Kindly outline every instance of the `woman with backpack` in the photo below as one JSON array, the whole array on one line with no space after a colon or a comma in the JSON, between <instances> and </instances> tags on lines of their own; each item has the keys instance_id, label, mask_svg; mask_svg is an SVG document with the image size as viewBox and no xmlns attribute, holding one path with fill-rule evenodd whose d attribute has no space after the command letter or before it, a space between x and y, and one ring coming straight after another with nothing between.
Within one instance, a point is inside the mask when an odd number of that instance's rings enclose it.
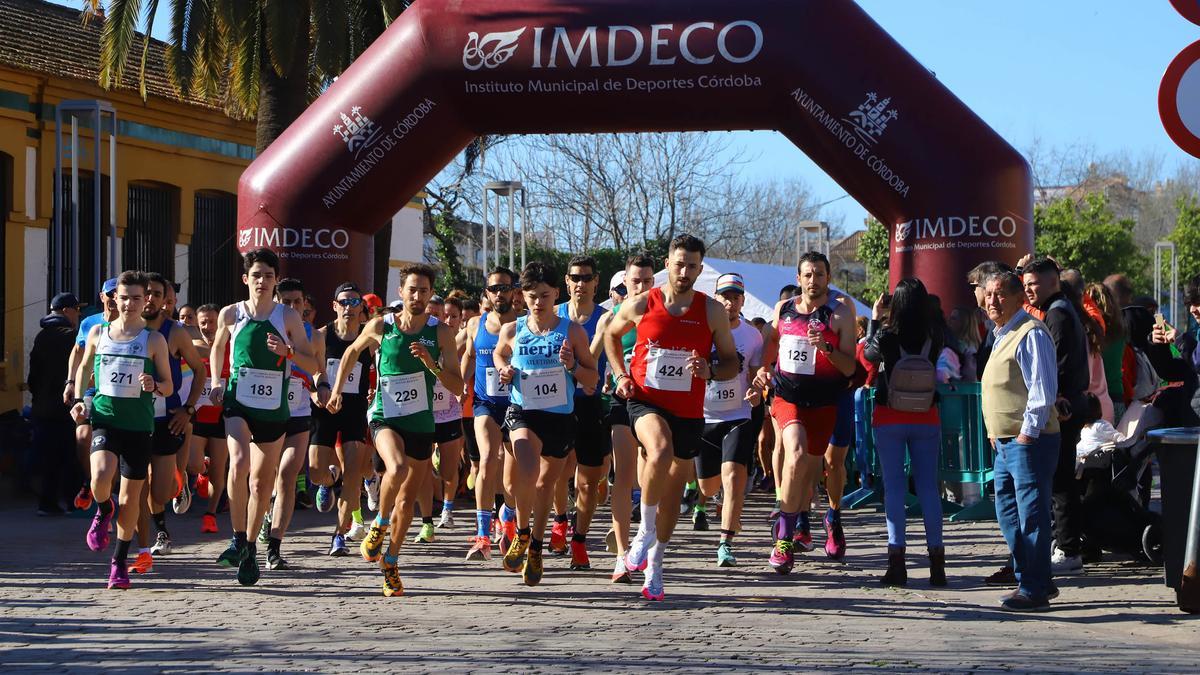
<instances>
[{"instance_id":1,"label":"woman with backpack","mask_svg":"<svg viewBox=\"0 0 1200 675\"><path fill-rule=\"evenodd\" d=\"M902 586L908 581L905 563L905 530L907 479L904 467L906 448L911 459L912 477L923 514L930 564L930 585L946 586L938 464L940 449L940 420L936 404L936 361L944 346L945 334L940 322L934 320L929 294L920 280L909 278L899 282L893 296L881 295L874 306L863 356L871 362L882 365L878 375L873 423L877 451L883 471L884 499L888 533L888 569L881 579L883 585Z\"/></svg>"}]
</instances>

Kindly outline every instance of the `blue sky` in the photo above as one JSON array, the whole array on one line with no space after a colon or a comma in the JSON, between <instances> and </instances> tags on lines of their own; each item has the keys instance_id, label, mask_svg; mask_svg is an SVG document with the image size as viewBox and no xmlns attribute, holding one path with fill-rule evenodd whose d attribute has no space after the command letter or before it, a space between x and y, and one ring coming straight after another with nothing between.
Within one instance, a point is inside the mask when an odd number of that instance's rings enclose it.
<instances>
[{"instance_id":1,"label":"blue sky","mask_svg":"<svg viewBox=\"0 0 1200 675\"><path fill-rule=\"evenodd\" d=\"M1159 154L1166 159L1168 172L1180 163L1194 160L1176 148L1163 131L1157 112L1157 90L1163 71L1179 51L1200 38L1200 28L1180 17L1166 0L858 0L860 5L945 84L1017 148L1024 151L1037 139L1049 146L1093 145L1099 153ZM770 132L737 132L730 138L733 146L758 159L743 169L753 178L800 178L810 184L820 202L838 199L845 193L785 138ZM850 230L860 226L867 213L849 198L827 206L827 215L842 219ZM155 35L162 38L168 4L163 2ZM80 7L80 0L56 0L59 4Z\"/></svg>"}]
</instances>

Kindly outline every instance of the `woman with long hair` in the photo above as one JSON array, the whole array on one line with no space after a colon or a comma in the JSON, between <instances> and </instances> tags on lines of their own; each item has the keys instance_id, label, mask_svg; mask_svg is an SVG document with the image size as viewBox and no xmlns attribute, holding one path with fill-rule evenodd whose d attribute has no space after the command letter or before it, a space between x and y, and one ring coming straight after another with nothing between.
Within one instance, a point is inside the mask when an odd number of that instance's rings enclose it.
<instances>
[{"instance_id":1,"label":"woman with long hair","mask_svg":"<svg viewBox=\"0 0 1200 675\"><path fill-rule=\"evenodd\" d=\"M945 344L945 332L941 322L935 320L928 292L920 280L911 278L900 281L890 299L885 293L876 301L864 351L865 359L882 366L877 382L876 401L873 422L877 450L883 470L884 496L888 535L888 569L880 581L886 585L904 586L907 581L905 562L906 539L905 534L907 479L904 468L906 449L911 460L912 476L923 514L930 565L930 584L936 586L946 585L945 554L942 536L942 513L939 488L938 463L941 436L939 415L936 402L925 410L912 410L921 406L905 405L902 411L889 405L889 373L897 372L897 365L904 356L918 355L929 360L932 369Z\"/></svg>"},{"instance_id":2,"label":"woman with long hair","mask_svg":"<svg viewBox=\"0 0 1200 675\"><path fill-rule=\"evenodd\" d=\"M1114 418L1118 421L1123 415L1126 407L1124 402L1125 396L1122 372L1122 364L1128 340L1126 327L1121 309L1111 291L1101 283L1091 283L1086 286L1086 293L1099 308L1105 322L1105 333L1100 345L1100 350L1109 397L1114 410Z\"/></svg>"}]
</instances>

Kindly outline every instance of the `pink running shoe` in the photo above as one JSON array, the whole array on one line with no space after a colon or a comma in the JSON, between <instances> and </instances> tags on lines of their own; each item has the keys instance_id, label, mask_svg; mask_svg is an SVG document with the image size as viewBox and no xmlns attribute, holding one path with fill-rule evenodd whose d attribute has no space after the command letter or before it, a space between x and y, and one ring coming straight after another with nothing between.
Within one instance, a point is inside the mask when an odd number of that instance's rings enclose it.
<instances>
[{"instance_id":1,"label":"pink running shoe","mask_svg":"<svg viewBox=\"0 0 1200 675\"><path fill-rule=\"evenodd\" d=\"M825 551L829 558L840 561L844 558L847 546L843 530L839 519L835 521L831 516L832 512L827 512L824 522L825 532L826 532Z\"/></svg>"},{"instance_id":2,"label":"pink running shoe","mask_svg":"<svg viewBox=\"0 0 1200 675\"><path fill-rule=\"evenodd\" d=\"M101 551L108 547L110 541L109 532L110 525L115 511L115 502L111 497L109 503L112 507L107 515L103 514L98 506L94 516L93 521L86 535L86 540L87 544L92 551Z\"/></svg>"},{"instance_id":3,"label":"pink running shoe","mask_svg":"<svg viewBox=\"0 0 1200 675\"><path fill-rule=\"evenodd\" d=\"M769 557L769 565L774 568L776 572L782 575L788 575L793 568L795 559L793 542L785 539L779 539L776 543Z\"/></svg>"},{"instance_id":4,"label":"pink running shoe","mask_svg":"<svg viewBox=\"0 0 1200 675\"><path fill-rule=\"evenodd\" d=\"M110 576L108 583L108 589L129 589L131 585L129 574L125 563L120 563L115 559L111 561Z\"/></svg>"}]
</instances>

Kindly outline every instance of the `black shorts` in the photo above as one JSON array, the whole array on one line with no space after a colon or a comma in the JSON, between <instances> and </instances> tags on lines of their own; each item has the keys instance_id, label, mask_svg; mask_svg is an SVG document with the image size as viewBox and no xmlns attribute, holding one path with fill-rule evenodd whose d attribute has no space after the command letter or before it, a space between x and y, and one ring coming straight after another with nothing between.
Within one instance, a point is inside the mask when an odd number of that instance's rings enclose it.
<instances>
[{"instance_id":1,"label":"black shorts","mask_svg":"<svg viewBox=\"0 0 1200 675\"><path fill-rule=\"evenodd\" d=\"M222 439L226 438L223 419L220 419L216 422L207 423L205 422L197 422L193 423L193 436L208 439Z\"/></svg>"},{"instance_id":2,"label":"black shorts","mask_svg":"<svg viewBox=\"0 0 1200 675\"><path fill-rule=\"evenodd\" d=\"M696 470L699 478L704 479L720 476L722 465L727 462L735 462L749 468L753 460L757 443L757 437L763 419L760 414L756 424L754 418L706 424L703 432L699 455L695 458Z\"/></svg>"},{"instance_id":3,"label":"black shorts","mask_svg":"<svg viewBox=\"0 0 1200 675\"><path fill-rule=\"evenodd\" d=\"M673 454L676 459L693 460L698 453L705 424L703 418L681 418L654 405L636 400L629 400L627 405L632 428L640 418L652 415L657 415L665 421L671 433ZM644 439L638 438L639 442L644 446L650 445Z\"/></svg>"},{"instance_id":4,"label":"black shorts","mask_svg":"<svg viewBox=\"0 0 1200 675\"><path fill-rule=\"evenodd\" d=\"M542 443L541 456L557 459L566 459L571 447L575 440L576 421L574 415L537 410L525 411L519 405L509 404L506 416L506 425L510 430L528 429L538 436Z\"/></svg>"},{"instance_id":5,"label":"black shorts","mask_svg":"<svg viewBox=\"0 0 1200 675\"><path fill-rule=\"evenodd\" d=\"M463 421L461 418L454 420L435 424L435 444L449 443L464 437Z\"/></svg>"},{"instance_id":6,"label":"black shorts","mask_svg":"<svg viewBox=\"0 0 1200 675\"><path fill-rule=\"evenodd\" d=\"M365 396L356 396L344 395L342 407L337 414L331 414L323 408L313 407L310 445L334 447L340 438L341 443L356 442L365 442L367 426L366 418L368 405Z\"/></svg>"},{"instance_id":7,"label":"black shorts","mask_svg":"<svg viewBox=\"0 0 1200 675\"><path fill-rule=\"evenodd\" d=\"M605 421L610 426L621 426L630 427L632 426L628 410L628 402L614 394L611 399L609 410Z\"/></svg>"},{"instance_id":8,"label":"black shorts","mask_svg":"<svg viewBox=\"0 0 1200 675\"><path fill-rule=\"evenodd\" d=\"M377 435L383 430L391 430L400 436L404 447L404 452L407 457L417 461L428 461L433 455L434 433L423 433L410 431L398 428L383 421L370 421L369 426L373 439L378 447ZM380 463L375 463L378 471Z\"/></svg>"},{"instance_id":9,"label":"black shorts","mask_svg":"<svg viewBox=\"0 0 1200 675\"><path fill-rule=\"evenodd\" d=\"M182 446L186 437L185 435L177 435L170 433L168 425L168 419L155 419L155 429L152 436L152 443L151 448L152 456L171 456L176 454Z\"/></svg>"},{"instance_id":10,"label":"black shorts","mask_svg":"<svg viewBox=\"0 0 1200 675\"><path fill-rule=\"evenodd\" d=\"M468 457L472 462L477 463L481 461L480 449L477 437L475 433L473 417L465 417L461 420L464 431L465 446L467 451Z\"/></svg>"},{"instance_id":11,"label":"black shorts","mask_svg":"<svg viewBox=\"0 0 1200 675\"><path fill-rule=\"evenodd\" d=\"M291 417L285 424L285 435L290 436L305 433L310 433L312 428L312 417L306 416L304 417Z\"/></svg>"},{"instance_id":12,"label":"black shorts","mask_svg":"<svg viewBox=\"0 0 1200 675\"><path fill-rule=\"evenodd\" d=\"M580 396L575 398L575 414L577 425L574 442L577 463L582 466L594 468L602 466L605 458L612 453L611 430L607 423L603 408L603 402L599 396Z\"/></svg>"},{"instance_id":13,"label":"black shorts","mask_svg":"<svg viewBox=\"0 0 1200 675\"><path fill-rule=\"evenodd\" d=\"M249 430L252 443L265 444L278 441L288 433L289 420L277 421L258 420L247 416L239 410L234 408L228 408L223 412L226 422L231 419L240 419L245 422ZM228 430L226 426L227 435Z\"/></svg>"},{"instance_id":14,"label":"black shorts","mask_svg":"<svg viewBox=\"0 0 1200 675\"><path fill-rule=\"evenodd\" d=\"M100 426L93 426L92 430L91 453L108 452L115 454L119 459L119 470L122 477L131 480L145 480L148 476L148 470L153 444L152 433L132 431Z\"/></svg>"},{"instance_id":15,"label":"black shorts","mask_svg":"<svg viewBox=\"0 0 1200 675\"><path fill-rule=\"evenodd\" d=\"M843 448L848 447L852 442L854 438L855 413L854 396L854 389L849 389L838 396L837 405L837 420L835 424L834 431L830 441L830 445Z\"/></svg>"}]
</instances>

